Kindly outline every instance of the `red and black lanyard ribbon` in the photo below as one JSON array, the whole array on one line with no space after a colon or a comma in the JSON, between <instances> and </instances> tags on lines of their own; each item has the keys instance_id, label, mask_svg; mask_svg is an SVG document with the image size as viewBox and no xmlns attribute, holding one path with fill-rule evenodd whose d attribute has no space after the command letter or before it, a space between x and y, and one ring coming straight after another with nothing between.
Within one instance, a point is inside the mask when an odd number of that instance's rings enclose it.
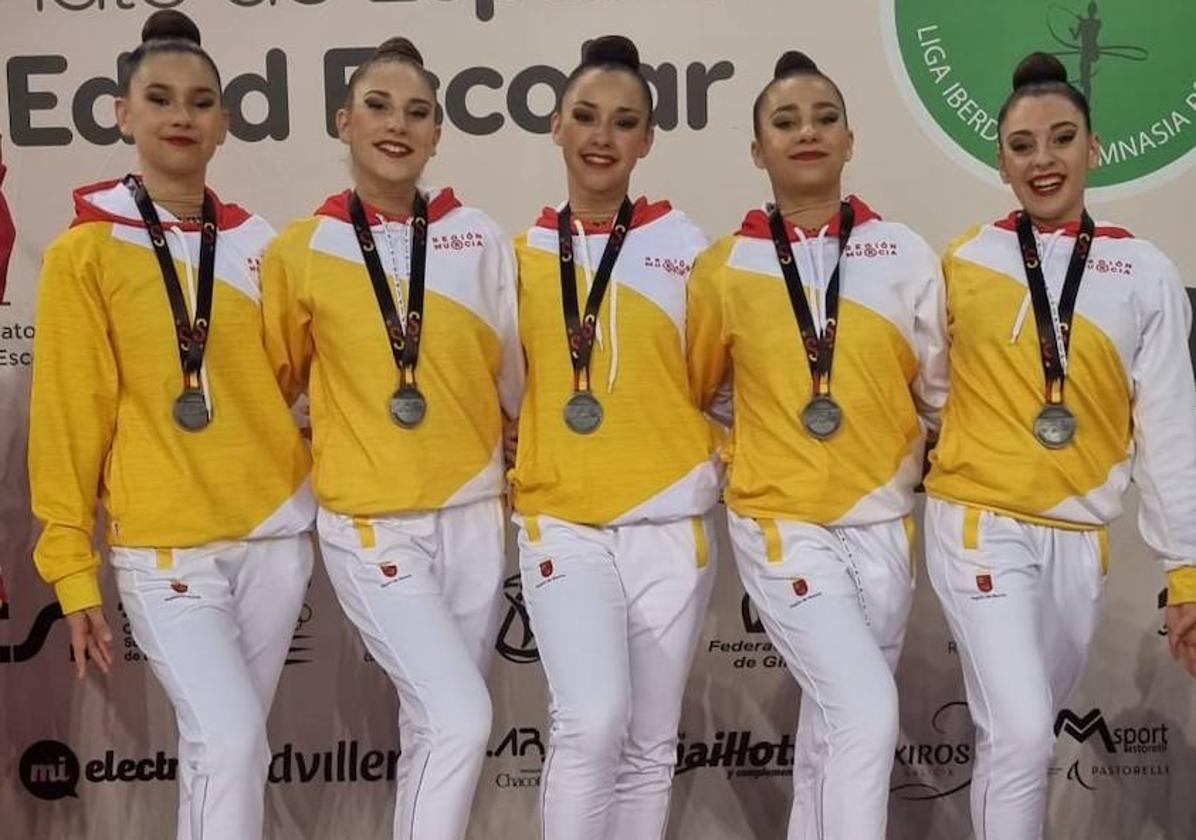
<instances>
[{"instance_id":1,"label":"red and black lanyard ribbon","mask_svg":"<svg viewBox=\"0 0 1196 840\"><path fill-rule=\"evenodd\" d=\"M1017 234L1035 318L1046 393L1047 405L1062 405L1066 373L1064 362L1070 347L1071 330L1077 296L1090 253L1095 226L1093 219L1084 211L1065 277L1058 305L1059 334L1057 338L1048 292L1034 233L1033 224L1028 214L1022 212L1017 219Z\"/></svg>"},{"instance_id":2,"label":"red and black lanyard ribbon","mask_svg":"<svg viewBox=\"0 0 1196 840\"><path fill-rule=\"evenodd\" d=\"M408 371L414 383L421 341L428 239L428 214L426 200L417 190L415 197L411 222L412 232L412 243L410 259L408 301L405 325L396 308L394 299L378 254L362 202L354 190L349 199L349 212L354 229L386 329L389 343L402 385L407 384Z\"/></svg>"},{"instance_id":3,"label":"red and black lanyard ribbon","mask_svg":"<svg viewBox=\"0 0 1196 840\"><path fill-rule=\"evenodd\" d=\"M211 327L215 257L217 237L217 222L215 205L210 195L205 191L203 202L198 273L194 319L189 315L183 293L161 222L154 205L141 179L134 175L128 175L124 180L125 187L130 190L140 214L147 227L150 240L160 268L172 312L185 390L199 388L199 374L202 367Z\"/></svg>"},{"instance_id":4,"label":"red and black lanyard ribbon","mask_svg":"<svg viewBox=\"0 0 1196 840\"><path fill-rule=\"evenodd\" d=\"M795 261L791 245L779 209L775 207L769 213L770 230L794 315L797 322L810 371L814 397L829 396L834 353L836 344L840 295L840 275L844 253L854 225L854 210L848 202L842 202L840 207L838 240L839 250L838 260L827 286L825 296L826 326L820 334L814 320Z\"/></svg>"},{"instance_id":5,"label":"red and black lanyard ribbon","mask_svg":"<svg viewBox=\"0 0 1196 840\"><path fill-rule=\"evenodd\" d=\"M616 216L596 272L587 298L583 317L579 310L574 263L572 220L571 208L567 205L558 213L559 255L561 290L568 346L574 375L574 391L580 390L581 377L584 372L586 392L590 390L589 367L596 336L596 325L598 313L616 263L629 231L634 208L632 202L625 197Z\"/></svg>"}]
</instances>

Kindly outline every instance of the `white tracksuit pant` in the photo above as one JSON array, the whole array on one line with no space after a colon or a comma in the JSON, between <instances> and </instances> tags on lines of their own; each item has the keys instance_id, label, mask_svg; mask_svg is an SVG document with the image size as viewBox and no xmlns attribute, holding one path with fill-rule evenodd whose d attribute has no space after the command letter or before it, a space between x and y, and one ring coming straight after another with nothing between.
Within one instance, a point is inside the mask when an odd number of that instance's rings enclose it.
<instances>
[{"instance_id":1,"label":"white tracksuit pant","mask_svg":"<svg viewBox=\"0 0 1196 840\"><path fill-rule=\"evenodd\" d=\"M794 769L794 796L787 837L791 840L884 840L891 771L899 730L898 699L894 676L914 591L908 521L898 520L861 527L829 528L793 520L758 520L728 513L729 531L740 577L759 613L767 633L802 690Z\"/></svg>"},{"instance_id":2,"label":"white tracksuit pant","mask_svg":"<svg viewBox=\"0 0 1196 840\"><path fill-rule=\"evenodd\" d=\"M926 559L928 572L959 649L969 707L976 729L976 759L971 788L972 819L976 840L1037 840L1042 837L1049 767L1055 742L1052 724L1079 679L1095 629L1102 597L1107 554L1105 531L1070 531L1038 525L929 498L926 509Z\"/></svg>"},{"instance_id":3,"label":"white tracksuit pant","mask_svg":"<svg viewBox=\"0 0 1196 840\"><path fill-rule=\"evenodd\" d=\"M502 502L496 498L441 510L381 517L349 517L321 509L317 521L323 560L341 606L360 633L366 648L394 683L400 698L399 728L401 749L393 833L394 840L460 840L464 837L492 726L492 707L485 679L500 615L505 526Z\"/></svg>"},{"instance_id":4,"label":"white tracksuit pant","mask_svg":"<svg viewBox=\"0 0 1196 840\"><path fill-rule=\"evenodd\" d=\"M517 517L523 595L550 689L551 734L542 776L540 821L543 840L661 840L667 820L683 695L714 580L714 533L709 515L665 523L596 528L573 524L547 516Z\"/></svg>"},{"instance_id":5,"label":"white tracksuit pant","mask_svg":"<svg viewBox=\"0 0 1196 840\"><path fill-rule=\"evenodd\" d=\"M311 534L290 537L244 541L224 541L186 550L112 548L111 559L124 609L135 639L174 706L179 732L179 809L177 833L178 840L262 840L264 799L270 756L265 725L307 589L313 562Z\"/></svg>"}]
</instances>

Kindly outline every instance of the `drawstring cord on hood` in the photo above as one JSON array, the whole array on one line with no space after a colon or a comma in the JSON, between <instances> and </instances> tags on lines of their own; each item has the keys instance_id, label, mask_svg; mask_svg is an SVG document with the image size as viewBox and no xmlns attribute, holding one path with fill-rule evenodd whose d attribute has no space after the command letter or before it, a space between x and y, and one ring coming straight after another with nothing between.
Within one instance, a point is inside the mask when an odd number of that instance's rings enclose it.
<instances>
[{"instance_id":1,"label":"drawstring cord on hood","mask_svg":"<svg viewBox=\"0 0 1196 840\"><path fill-rule=\"evenodd\" d=\"M1056 343L1059 350L1062 370L1066 375L1068 364L1067 352L1062 337L1062 330L1058 312L1058 295L1047 281L1047 290ZM1052 232L1047 240L1044 249L1041 235L1035 230L1036 245L1042 255L1040 261L1044 270L1062 237L1064 230L1060 228ZM1027 289L1014 322L1009 342L1011 345L1017 342L1032 303L1028 284Z\"/></svg>"},{"instance_id":2,"label":"drawstring cord on hood","mask_svg":"<svg viewBox=\"0 0 1196 840\"><path fill-rule=\"evenodd\" d=\"M829 225L823 225L814 240L814 245L801 227L795 225L794 228L798 237L800 245L805 247L798 248L795 257L803 259L805 263L804 267L806 276L810 278L808 286L807 296L810 302L812 313L820 335L825 331L827 323L825 297L827 282L825 259L825 249L826 235L829 230Z\"/></svg>"},{"instance_id":3,"label":"drawstring cord on hood","mask_svg":"<svg viewBox=\"0 0 1196 840\"><path fill-rule=\"evenodd\" d=\"M402 232L402 239L404 254L404 259L400 264L397 245L394 240L394 234L391 223L379 214L378 217L388 253L390 265L394 280L394 286L396 298L396 308L400 318L405 325L406 319L406 304L402 284L404 277L404 267L411 264L410 245L410 224L396 223Z\"/></svg>"}]
</instances>

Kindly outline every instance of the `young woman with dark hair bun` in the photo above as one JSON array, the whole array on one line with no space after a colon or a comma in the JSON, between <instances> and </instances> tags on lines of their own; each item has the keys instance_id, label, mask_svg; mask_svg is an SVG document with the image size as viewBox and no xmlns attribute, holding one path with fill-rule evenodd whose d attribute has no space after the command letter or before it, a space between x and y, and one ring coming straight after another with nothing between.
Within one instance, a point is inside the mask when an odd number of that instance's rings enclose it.
<instances>
[{"instance_id":1,"label":"young woman with dark hair bun","mask_svg":"<svg viewBox=\"0 0 1196 840\"><path fill-rule=\"evenodd\" d=\"M98 580L99 554L93 544L97 500L107 512L106 540L122 605L137 643L174 707L179 731L178 839L261 840L268 763L266 721L311 574L314 503L307 485L311 457L277 385L263 346L257 265L273 231L264 220L220 199L206 186L207 166L228 132L219 76L192 20L177 11L158 11L148 19L141 44L127 56L115 113L121 132L136 144L139 173L76 190L74 225L47 249L39 286L29 454L32 508L45 527L34 552L39 572L54 587L70 627L75 670L82 679L89 660L107 674L114 660Z\"/></svg>"},{"instance_id":2,"label":"young woman with dark hair bun","mask_svg":"<svg viewBox=\"0 0 1196 840\"><path fill-rule=\"evenodd\" d=\"M692 386L701 407L713 411L730 383L732 424L726 497L730 536L738 570L768 633L802 690L794 764L794 796L788 830L790 840L884 840L890 775L898 733L897 666L913 594L912 509L927 435L935 430L946 387L945 325L939 260L921 238L904 225L883 220L863 199L843 195L842 174L855 146L839 87L804 53L787 52L753 106L752 160L769 175L773 201L748 213L738 231L720 240L698 260L690 285L688 340Z\"/></svg>"},{"instance_id":3,"label":"young woman with dark hair bun","mask_svg":"<svg viewBox=\"0 0 1196 840\"><path fill-rule=\"evenodd\" d=\"M590 41L552 117L552 136L564 155L568 199L545 212L518 241L520 331L528 369L513 482L523 593L550 689L552 728L542 777L540 818L544 840L658 840L665 832L683 694L714 577L713 531L708 513L717 500L719 479L710 429L688 394L685 360L686 284L693 261L707 241L695 225L666 202L629 198L631 174L653 145L652 99L634 44L619 35Z\"/></svg>"},{"instance_id":4,"label":"young woman with dark hair bun","mask_svg":"<svg viewBox=\"0 0 1196 840\"><path fill-rule=\"evenodd\" d=\"M1167 573L1167 623L1172 654L1196 677L1196 393L1188 348L1191 311L1178 270L1154 245L1111 223L1093 221L1086 208L1086 175L1100 160L1087 103L1057 58L1037 52L1021 62L999 119L998 167L1021 207L999 221L974 227L951 244L944 260L950 318L951 391L927 483L927 568L959 648L969 705L976 728L976 763L971 786L973 826L977 840L1037 840L1042 837L1055 717L1080 679L1097 622L1109 560L1106 527L1121 514L1123 493L1132 479L1140 491L1139 527Z\"/></svg>"},{"instance_id":5,"label":"young woman with dark hair bun","mask_svg":"<svg viewBox=\"0 0 1196 840\"><path fill-rule=\"evenodd\" d=\"M503 428L517 416L524 372L515 327L515 267L509 241L488 215L461 204L451 189L425 187L420 181L442 133L434 89L420 53L407 38L391 38L354 72L336 124L351 161L353 187L328 198L311 217L289 224L271 247L262 266L267 351L286 396L309 395L321 555L339 602L399 694L401 756L393 829L394 840L462 840L493 721L486 679L501 607L505 533Z\"/></svg>"}]
</instances>

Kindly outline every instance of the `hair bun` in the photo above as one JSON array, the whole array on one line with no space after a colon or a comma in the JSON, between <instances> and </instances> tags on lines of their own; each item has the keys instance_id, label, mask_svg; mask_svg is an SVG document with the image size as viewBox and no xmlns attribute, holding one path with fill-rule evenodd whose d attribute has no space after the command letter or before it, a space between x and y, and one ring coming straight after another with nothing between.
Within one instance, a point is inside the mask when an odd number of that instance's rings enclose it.
<instances>
[{"instance_id":1,"label":"hair bun","mask_svg":"<svg viewBox=\"0 0 1196 840\"><path fill-rule=\"evenodd\" d=\"M189 41L197 46L201 46L201 37L200 30L190 17L179 11L171 9L157 10L148 18L142 29L141 36L143 42L154 40L173 39Z\"/></svg>"},{"instance_id":2,"label":"hair bun","mask_svg":"<svg viewBox=\"0 0 1196 840\"><path fill-rule=\"evenodd\" d=\"M774 78L778 79L793 73L820 73L818 66L810 57L803 52L789 49L778 58L774 70Z\"/></svg>"},{"instance_id":3,"label":"hair bun","mask_svg":"<svg viewBox=\"0 0 1196 840\"><path fill-rule=\"evenodd\" d=\"M423 68L424 62L422 55L410 39L400 36L395 36L388 39L378 46L375 52L376 57L393 57L408 60Z\"/></svg>"},{"instance_id":4,"label":"hair bun","mask_svg":"<svg viewBox=\"0 0 1196 840\"><path fill-rule=\"evenodd\" d=\"M1048 82L1059 82L1069 84L1068 72L1062 62L1056 57L1043 52L1034 52L1025 57L1018 65L1013 74L1012 84L1015 91L1027 85Z\"/></svg>"},{"instance_id":5,"label":"hair bun","mask_svg":"<svg viewBox=\"0 0 1196 840\"><path fill-rule=\"evenodd\" d=\"M640 73L640 57L637 47L629 38L619 35L606 35L587 42L583 50L582 62L587 65L604 64L613 64L625 66L636 73Z\"/></svg>"}]
</instances>

